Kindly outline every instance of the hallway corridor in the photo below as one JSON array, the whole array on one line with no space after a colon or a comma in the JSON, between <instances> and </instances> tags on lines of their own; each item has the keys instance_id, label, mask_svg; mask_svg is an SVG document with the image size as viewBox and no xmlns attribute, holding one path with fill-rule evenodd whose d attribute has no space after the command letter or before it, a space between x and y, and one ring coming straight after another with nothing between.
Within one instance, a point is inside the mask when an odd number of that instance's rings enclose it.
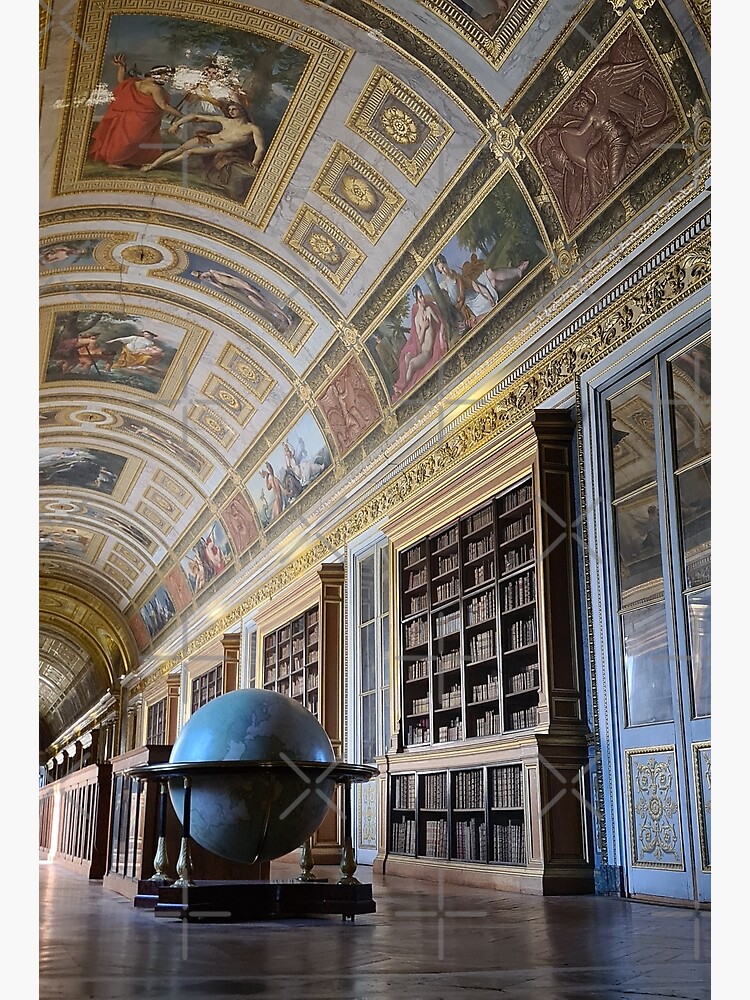
<instances>
[{"instance_id":1,"label":"hallway corridor","mask_svg":"<svg viewBox=\"0 0 750 1000\"><path fill-rule=\"evenodd\" d=\"M39 865L39 1000L105 1000L261 997L270 1000L449 1000L500 995L518 1000L627 1000L668 997L683 1000L709 1000L711 913L600 897L535 897L390 877L373 879L377 914L356 917L354 924L330 917L225 925L189 925L134 907L130 900L49 864ZM272 876L283 880L297 873L284 865L273 865ZM339 869L320 867L316 875L336 879ZM371 869L357 871L364 882Z\"/></svg>"}]
</instances>

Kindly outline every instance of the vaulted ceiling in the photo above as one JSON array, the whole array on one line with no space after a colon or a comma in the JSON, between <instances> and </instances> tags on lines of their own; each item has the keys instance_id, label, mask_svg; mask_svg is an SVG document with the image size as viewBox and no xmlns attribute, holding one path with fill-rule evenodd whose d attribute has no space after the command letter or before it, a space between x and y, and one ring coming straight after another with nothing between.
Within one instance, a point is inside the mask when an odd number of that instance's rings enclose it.
<instances>
[{"instance_id":1,"label":"vaulted ceiling","mask_svg":"<svg viewBox=\"0 0 750 1000\"><path fill-rule=\"evenodd\" d=\"M710 6L701 2L514 0L465 4L442 0L276 0L251 4L236 0L55 0L41 9L40 435L40 739L46 750L145 660L210 616L309 523L458 406L546 335L539 317L562 311L597 273L596 261L638 232L648 218L704 183L710 149L708 81Z\"/></svg>"}]
</instances>

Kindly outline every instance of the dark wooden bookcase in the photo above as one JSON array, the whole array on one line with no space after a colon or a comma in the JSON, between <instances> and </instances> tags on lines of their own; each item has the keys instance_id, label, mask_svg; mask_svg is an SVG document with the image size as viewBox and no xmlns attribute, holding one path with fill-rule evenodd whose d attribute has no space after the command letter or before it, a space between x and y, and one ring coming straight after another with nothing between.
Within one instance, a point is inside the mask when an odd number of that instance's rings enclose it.
<instances>
[{"instance_id":1,"label":"dark wooden bookcase","mask_svg":"<svg viewBox=\"0 0 750 1000\"><path fill-rule=\"evenodd\" d=\"M592 892L591 827L583 805L588 764L587 733L579 652L573 489L573 422L568 414L545 410L506 436L491 454L473 455L389 524L395 562L395 667L393 696L398 736L382 764L383 844L375 869L423 877L453 876L462 882L539 892Z\"/></svg>"}]
</instances>

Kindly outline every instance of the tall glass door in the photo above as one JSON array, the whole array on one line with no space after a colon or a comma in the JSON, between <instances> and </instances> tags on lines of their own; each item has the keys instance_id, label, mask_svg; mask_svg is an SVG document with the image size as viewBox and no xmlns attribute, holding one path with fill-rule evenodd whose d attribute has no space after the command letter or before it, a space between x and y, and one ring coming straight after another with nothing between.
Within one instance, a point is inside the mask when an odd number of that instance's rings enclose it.
<instances>
[{"instance_id":1,"label":"tall glass door","mask_svg":"<svg viewBox=\"0 0 750 1000\"><path fill-rule=\"evenodd\" d=\"M354 763L374 764L375 758L385 752L389 739L390 688L389 681L390 655L389 549L387 540L381 537L353 555L350 566L352 583L351 604L352 609L348 666L349 681L347 759ZM353 831L358 864L372 864L377 852L377 778L356 786Z\"/></svg>"},{"instance_id":2,"label":"tall glass door","mask_svg":"<svg viewBox=\"0 0 750 1000\"><path fill-rule=\"evenodd\" d=\"M606 453L607 556L611 568L608 600L614 662L611 667L612 701L618 735L619 781L626 853L625 875L628 894L702 900L710 898L710 646L711 624L710 526L710 336L706 333L659 355L601 394L601 417Z\"/></svg>"}]
</instances>

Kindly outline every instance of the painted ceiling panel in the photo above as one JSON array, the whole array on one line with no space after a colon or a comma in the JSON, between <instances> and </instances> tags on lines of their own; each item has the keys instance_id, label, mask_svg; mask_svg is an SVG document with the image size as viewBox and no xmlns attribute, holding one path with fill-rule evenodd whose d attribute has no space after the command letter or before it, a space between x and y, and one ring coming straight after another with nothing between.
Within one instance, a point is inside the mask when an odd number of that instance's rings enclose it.
<instances>
[{"instance_id":1,"label":"painted ceiling panel","mask_svg":"<svg viewBox=\"0 0 750 1000\"><path fill-rule=\"evenodd\" d=\"M399 455L435 420L439 406L465 405L480 380L540 342L543 310L553 311L603 252L706 171L710 147L707 30L700 5L612 0L547 4L543 0L386 2L297 0L250 4L237 0L56 0L42 12L40 164L40 566L43 588L60 595L79 587L106 604L123 635L118 654L125 676L211 614L297 540L303 528L375 476L384 454ZM58 735L107 690L100 676L84 687L83 703L65 699L80 670L83 599L74 606L54 612L57 643L43 635L40 668L41 731Z\"/></svg>"}]
</instances>

